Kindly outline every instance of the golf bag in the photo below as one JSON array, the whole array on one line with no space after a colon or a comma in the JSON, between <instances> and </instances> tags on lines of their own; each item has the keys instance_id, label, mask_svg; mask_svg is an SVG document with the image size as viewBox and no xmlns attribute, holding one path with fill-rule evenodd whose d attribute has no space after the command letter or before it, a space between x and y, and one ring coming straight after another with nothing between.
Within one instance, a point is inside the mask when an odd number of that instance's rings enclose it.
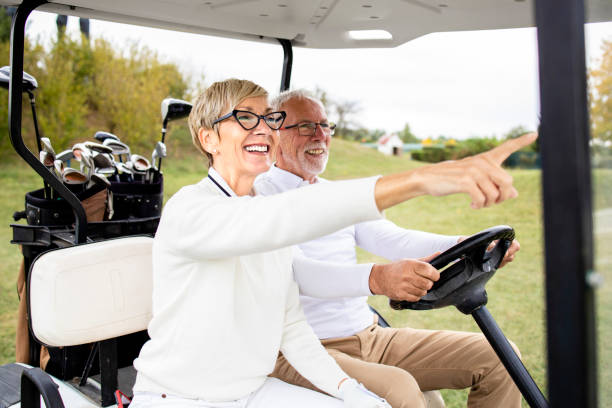
<instances>
[{"instance_id":1,"label":"golf bag","mask_svg":"<svg viewBox=\"0 0 612 408\"><path fill-rule=\"evenodd\" d=\"M28 329L28 320L26 304L26 285L30 266L37 256L47 251L74 245L75 227L75 216L69 203L61 197L53 199L47 198L43 188L26 193L25 198L25 210L13 214L14 220L25 219L28 224L12 224L13 236L11 243L20 245L23 256L17 286L20 301L17 328L16 361L40 367L60 379L67 380L86 374L93 375L99 371L98 359L94 358L98 351L97 345L90 344L60 348L46 348L36 343ZM154 171L150 184L122 181L111 181L110 187L98 183L75 194L80 201L87 215L87 242L98 241L133 235L154 235L159 222L163 200L163 174ZM119 366L129 365L136 356L141 346L148 338L146 332L140 332L117 339L117 352L116 360Z\"/></svg>"}]
</instances>

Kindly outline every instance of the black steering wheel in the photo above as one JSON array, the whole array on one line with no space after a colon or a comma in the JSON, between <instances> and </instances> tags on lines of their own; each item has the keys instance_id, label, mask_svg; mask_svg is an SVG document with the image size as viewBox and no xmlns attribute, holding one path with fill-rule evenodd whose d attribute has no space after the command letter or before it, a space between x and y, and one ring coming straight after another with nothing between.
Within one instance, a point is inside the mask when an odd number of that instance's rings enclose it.
<instances>
[{"instance_id":1,"label":"black steering wheel","mask_svg":"<svg viewBox=\"0 0 612 408\"><path fill-rule=\"evenodd\" d=\"M417 302L390 300L390 306L397 310L407 309L420 310L427 310L454 305L463 313L469 314L479 307L487 303L487 295L484 287L487 281L493 276L503 259L515 236L514 230L508 226L502 225L489 228L473 235L439 255L430 261L431 265L440 270L450 264L447 268L440 272L440 278L425 295ZM491 242L498 240L493 249L487 250Z\"/></svg>"}]
</instances>

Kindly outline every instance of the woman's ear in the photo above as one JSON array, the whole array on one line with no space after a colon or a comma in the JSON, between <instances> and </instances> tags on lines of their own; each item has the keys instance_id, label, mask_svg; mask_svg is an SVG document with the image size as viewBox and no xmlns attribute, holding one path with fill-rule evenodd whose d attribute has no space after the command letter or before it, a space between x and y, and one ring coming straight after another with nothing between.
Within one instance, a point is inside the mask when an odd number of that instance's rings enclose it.
<instances>
[{"instance_id":1,"label":"woman's ear","mask_svg":"<svg viewBox=\"0 0 612 408\"><path fill-rule=\"evenodd\" d=\"M215 132L211 129L206 129L201 127L198 132L198 138L201 145L204 150L208 153L213 155L217 153L219 143L218 138Z\"/></svg>"}]
</instances>

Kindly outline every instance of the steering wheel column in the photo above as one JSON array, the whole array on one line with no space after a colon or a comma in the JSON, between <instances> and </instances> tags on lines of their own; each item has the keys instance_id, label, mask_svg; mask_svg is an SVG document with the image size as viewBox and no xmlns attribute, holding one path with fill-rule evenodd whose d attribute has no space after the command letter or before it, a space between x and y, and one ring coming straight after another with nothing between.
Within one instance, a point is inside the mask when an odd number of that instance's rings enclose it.
<instances>
[{"instance_id":1,"label":"steering wheel column","mask_svg":"<svg viewBox=\"0 0 612 408\"><path fill-rule=\"evenodd\" d=\"M486 307L487 297L485 286L500 265L515 236L514 230L507 226L496 226L480 232L468 238L431 260L430 264L440 271L440 278L425 295L417 302L390 300L390 306L395 309L429 310L453 305L464 314L471 314L530 406L540 408L545 408L549 406L547 401L531 376ZM492 242L496 242L492 249L488 249Z\"/></svg>"}]
</instances>

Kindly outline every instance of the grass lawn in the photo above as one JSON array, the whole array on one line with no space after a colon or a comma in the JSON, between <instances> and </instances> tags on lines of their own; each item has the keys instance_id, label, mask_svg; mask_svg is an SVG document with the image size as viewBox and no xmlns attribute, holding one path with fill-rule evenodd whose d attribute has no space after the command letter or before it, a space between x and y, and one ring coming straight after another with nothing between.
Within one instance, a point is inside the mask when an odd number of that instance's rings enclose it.
<instances>
[{"instance_id":1,"label":"grass lawn","mask_svg":"<svg viewBox=\"0 0 612 408\"><path fill-rule=\"evenodd\" d=\"M387 211L386 217L404 227L448 234L471 234L493 225L506 224L514 227L521 245L521 251L513 263L499 271L488 285L489 309L506 335L516 343L521 350L525 364L541 388L546 389L546 364L543 273L543 254L540 185L540 172L533 170L517 170L512 172L520 197L489 209L471 210L467 196L455 196L440 198L417 198ZM14 361L14 324L17 301L15 283L20 257L17 247L9 244L12 232L8 226L14 211L23 209L24 193L42 185L37 175L19 160L0 160L0 219L5 220L0 230L0 254L3 260L0 271L0 364ZM405 157L387 157L353 143L334 139L332 146L332 157L324 176L330 179L338 179L386 173L414 168L419 165ZM386 297L374 297L369 301L396 327L408 326L422 328L479 331L472 319L451 308L426 312L405 311L401 312L389 310ZM596 234L598 271L604 274L609 283L612 279L612 255L610 251L612 240L612 212L605 209L612 206L612 172L597 172L595 180L596 189L605 193L596 195ZM194 183L204 176L204 167L201 159L195 155L182 153L189 150L188 142L182 138L168 139L168 150L171 157L164 162L166 199L185 184ZM607 339L612 337L612 288L608 283L600 292L598 305L600 329L601 406L612 406L612 396L605 385L612 383L612 347ZM449 408L465 406L467 391L442 391ZM360 261L381 260L361 250L359 256Z\"/></svg>"}]
</instances>

